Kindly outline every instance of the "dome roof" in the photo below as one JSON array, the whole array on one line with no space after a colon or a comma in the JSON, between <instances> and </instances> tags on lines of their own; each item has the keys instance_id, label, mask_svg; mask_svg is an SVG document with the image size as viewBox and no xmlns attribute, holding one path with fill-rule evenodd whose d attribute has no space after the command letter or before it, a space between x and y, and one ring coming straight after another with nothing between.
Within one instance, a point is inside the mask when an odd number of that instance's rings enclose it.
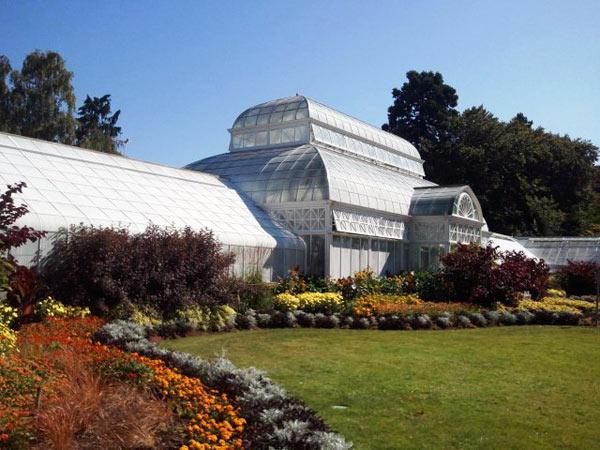
<instances>
[{"instance_id":1,"label":"dome roof","mask_svg":"<svg viewBox=\"0 0 600 450\"><path fill-rule=\"evenodd\" d=\"M412 175L424 177L423 164L418 151L412 144L402 138L340 112L304 96L296 95L259 104L247 109L238 116L230 130L231 136L230 151L235 152L250 149L286 147L314 143L335 148L345 153L394 167Z\"/></svg>"}]
</instances>

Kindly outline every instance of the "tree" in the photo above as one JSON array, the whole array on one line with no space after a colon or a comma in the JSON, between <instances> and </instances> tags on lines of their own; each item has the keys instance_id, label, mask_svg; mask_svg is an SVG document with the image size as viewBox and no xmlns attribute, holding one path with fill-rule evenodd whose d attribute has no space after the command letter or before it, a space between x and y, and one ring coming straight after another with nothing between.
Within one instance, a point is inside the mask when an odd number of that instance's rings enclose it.
<instances>
[{"instance_id":1,"label":"tree","mask_svg":"<svg viewBox=\"0 0 600 450\"><path fill-rule=\"evenodd\" d=\"M66 69L64 59L56 52L42 52L37 50L27 55L23 63L22 70L11 72L12 92L12 105L15 122L15 131L25 136L68 144L73 144L75 140L75 130L76 124L73 114L75 106L75 96L71 82L74 74Z\"/></svg>"},{"instance_id":2,"label":"tree","mask_svg":"<svg viewBox=\"0 0 600 450\"><path fill-rule=\"evenodd\" d=\"M388 123L383 125L383 129L406 139L418 148L426 164L427 173L432 181L438 181L446 171L451 152L449 146L452 140L453 120L459 115L456 109L458 97L454 88L444 83L442 75L438 72L422 72L410 71L406 74L408 81L403 84L401 89L393 88L392 93L395 102L388 109Z\"/></svg>"},{"instance_id":3,"label":"tree","mask_svg":"<svg viewBox=\"0 0 600 450\"><path fill-rule=\"evenodd\" d=\"M12 70L10 63L7 57L3 55L0 55L0 131L11 132L13 128L11 110L11 90L7 79Z\"/></svg>"},{"instance_id":4,"label":"tree","mask_svg":"<svg viewBox=\"0 0 600 450\"><path fill-rule=\"evenodd\" d=\"M79 125L76 133L77 137L77 145L83 147L108 153L119 154L118 148L124 143L117 138L121 133L121 127L116 125L120 114L120 109L111 115L111 104L110 95L107 94L101 97L93 97L87 96L83 104L78 110L78 119Z\"/></svg>"},{"instance_id":5,"label":"tree","mask_svg":"<svg viewBox=\"0 0 600 450\"><path fill-rule=\"evenodd\" d=\"M578 235L598 217L600 213L590 213L591 204L600 212L600 203L594 203L593 182L598 173L594 165L598 155L598 148L586 141L550 133L536 126L521 112L508 122L502 122L482 106L468 108L460 115L454 108L457 98L454 89L444 84L442 76L431 72L412 72L406 74L409 80L400 90L394 89L395 103L388 110L389 124L383 128L408 139L418 147L424 160L427 178L441 184L469 184L477 194L490 229L503 233L521 235Z\"/></svg>"}]
</instances>

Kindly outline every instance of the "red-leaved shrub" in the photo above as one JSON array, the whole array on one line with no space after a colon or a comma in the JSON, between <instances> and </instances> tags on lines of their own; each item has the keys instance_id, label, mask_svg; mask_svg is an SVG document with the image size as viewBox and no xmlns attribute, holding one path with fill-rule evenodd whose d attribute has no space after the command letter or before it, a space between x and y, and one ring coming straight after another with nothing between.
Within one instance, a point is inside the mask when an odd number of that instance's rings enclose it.
<instances>
[{"instance_id":1,"label":"red-leaved shrub","mask_svg":"<svg viewBox=\"0 0 600 450\"><path fill-rule=\"evenodd\" d=\"M597 272L600 268L598 264L592 261L586 262L582 261L576 262L572 261L568 261L566 266L562 267L558 272L558 276L561 285L568 295L581 295L594 294L596 291L596 284L595 277Z\"/></svg>"},{"instance_id":2,"label":"red-leaved shrub","mask_svg":"<svg viewBox=\"0 0 600 450\"><path fill-rule=\"evenodd\" d=\"M549 269L543 260L538 261L528 258L521 252L500 252L497 247L489 246L483 247L476 244L459 244L457 248L442 258L443 265L441 275L446 285L451 298L457 301L469 302L485 306L490 306L497 302L509 305L516 305L520 293L527 291L535 298L544 294L549 274Z\"/></svg>"},{"instance_id":3,"label":"red-leaved shrub","mask_svg":"<svg viewBox=\"0 0 600 450\"><path fill-rule=\"evenodd\" d=\"M72 227L67 236L58 240L44 262L42 274L53 295L67 303L82 306L89 306L94 314L105 314L110 309L125 303L153 306L167 315L189 304L211 305L229 303L233 298L227 282L227 270L234 260L233 254L223 253L220 245L209 231L162 229L156 226L149 226L143 233L133 234L124 229L85 227Z\"/></svg>"}]
</instances>

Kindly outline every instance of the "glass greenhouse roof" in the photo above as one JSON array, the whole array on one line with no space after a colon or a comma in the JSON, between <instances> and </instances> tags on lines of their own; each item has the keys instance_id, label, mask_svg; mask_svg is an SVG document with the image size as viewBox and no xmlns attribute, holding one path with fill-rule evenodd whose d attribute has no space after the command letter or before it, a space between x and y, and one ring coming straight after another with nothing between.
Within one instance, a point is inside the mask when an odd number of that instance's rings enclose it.
<instances>
[{"instance_id":1,"label":"glass greenhouse roof","mask_svg":"<svg viewBox=\"0 0 600 450\"><path fill-rule=\"evenodd\" d=\"M414 192L410 207L410 214L417 216L431 216L454 215L474 220L483 221L481 209L477 200L469 186L464 185L462 186L441 186L417 187Z\"/></svg>"},{"instance_id":2,"label":"glass greenhouse roof","mask_svg":"<svg viewBox=\"0 0 600 450\"><path fill-rule=\"evenodd\" d=\"M213 175L169 167L59 144L0 133L0 183L9 184L24 181L27 185L20 199L29 206L30 212L23 220L27 225L50 232L75 224L127 227L133 231L141 231L151 223L161 226L190 227L194 229L210 228L222 244L261 247L304 248L303 242L271 219L264 211Z\"/></svg>"},{"instance_id":3,"label":"glass greenhouse roof","mask_svg":"<svg viewBox=\"0 0 600 450\"><path fill-rule=\"evenodd\" d=\"M339 153L323 146L307 144L298 147L255 150L228 153L210 157L189 165L187 168L215 174L225 177L237 188L243 191L256 202L262 205L271 205L280 203L327 200L397 214L408 215L414 186L435 186L431 182Z\"/></svg>"},{"instance_id":4,"label":"glass greenhouse roof","mask_svg":"<svg viewBox=\"0 0 600 450\"><path fill-rule=\"evenodd\" d=\"M235 121L231 130L230 152L235 152L251 149L296 146L309 143L317 143L337 149L342 152L381 164L391 166L415 176L424 177L423 163L416 148L406 140L328 107L304 96L294 96L271 101L257 105L244 111Z\"/></svg>"},{"instance_id":5,"label":"glass greenhouse roof","mask_svg":"<svg viewBox=\"0 0 600 450\"><path fill-rule=\"evenodd\" d=\"M556 238L518 238L518 240L523 246L537 257L544 260L552 270L566 265L569 260L574 261L596 261L600 262L600 238L592 238L558 237Z\"/></svg>"}]
</instances>

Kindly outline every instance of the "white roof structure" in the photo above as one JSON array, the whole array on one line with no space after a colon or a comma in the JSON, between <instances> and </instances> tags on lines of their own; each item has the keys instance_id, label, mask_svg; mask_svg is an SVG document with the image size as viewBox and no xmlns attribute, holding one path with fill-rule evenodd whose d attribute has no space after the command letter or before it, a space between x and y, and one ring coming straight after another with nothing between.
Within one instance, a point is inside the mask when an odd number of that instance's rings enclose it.
<instances>
[{"instance_id":1,"label":"white roof structure","mask_svg":"<svg viewBox=\"0 0 600 450\"><path fill-rule=\"evenodd\" d=\"M504 252L510 252L514 251L519 252L523 252L528 258L537 259L545 259L537 256L522 245L519 241L514 238L510 236L505 235L496 233L490 233L487 243L488 244L494 247L498 247L499 251Z\"/></svg>"},{"instance_id":2,"label":"white roof structure","mask_svg":"<svg viewBox=\"0 0 600 450\"><path fill-rule=\"evenodd\" d=\"M212 230L221 244L252 247L304 249L303 241L274 221L252 201L213 175L169 167L128 158L4 133L0 133L0 182L6 185L24 181L27 185L20 198L31 210L23 219L23 223L44 231L53 232L73 224L125 227L133 231L141 231L151 224L181 228L187 226L197 230L207 228Z\"/></svg>"},{"instance_id":3,"label":"white roof structure","mask_svg":"<svg viewBox=\"0 0 600 450\"><path fill-rule=\"evenodd\" d=\"M211 157L186 166L191 169L217 174L225 178L261 205L273 205L279 203L328 200L400 215L408 215L414 186L436 186L429 181L343 154L323 145L313 144L305 144L294 147L282 147L275 149L251 149L241 152L232 152Z\"/></svg>"},{"instance_id":4,"label":"white roof structure","mask_svg":"<svg viewBox=\"0 0 600 450\"><path fill-rule=\"evenodd\" d=\"M406 140L357 119L335 110L306 97L297 95L267 102L251 107L238 116L230 130L232 136L230 146L232 152L251 149L261 149L277 147L295 147L308 143L315 143L334 148L340 152L345 153L419 177L424 177L423 162L416 148Z\"/></svg>"},{"instance_id":5,"label":"white roof structure","mask_svg":"<svg viewBox=\"0 0 600 450\"><path fill-rule=\"evenodd\" d=\"M518 242L523 245L526 249L545 261L551 269L556 269L567 265L568 261L581 261L590 262L595 261L600 263L600 238L596 237L519 237Z\"/></svg>"}]
</instances>

